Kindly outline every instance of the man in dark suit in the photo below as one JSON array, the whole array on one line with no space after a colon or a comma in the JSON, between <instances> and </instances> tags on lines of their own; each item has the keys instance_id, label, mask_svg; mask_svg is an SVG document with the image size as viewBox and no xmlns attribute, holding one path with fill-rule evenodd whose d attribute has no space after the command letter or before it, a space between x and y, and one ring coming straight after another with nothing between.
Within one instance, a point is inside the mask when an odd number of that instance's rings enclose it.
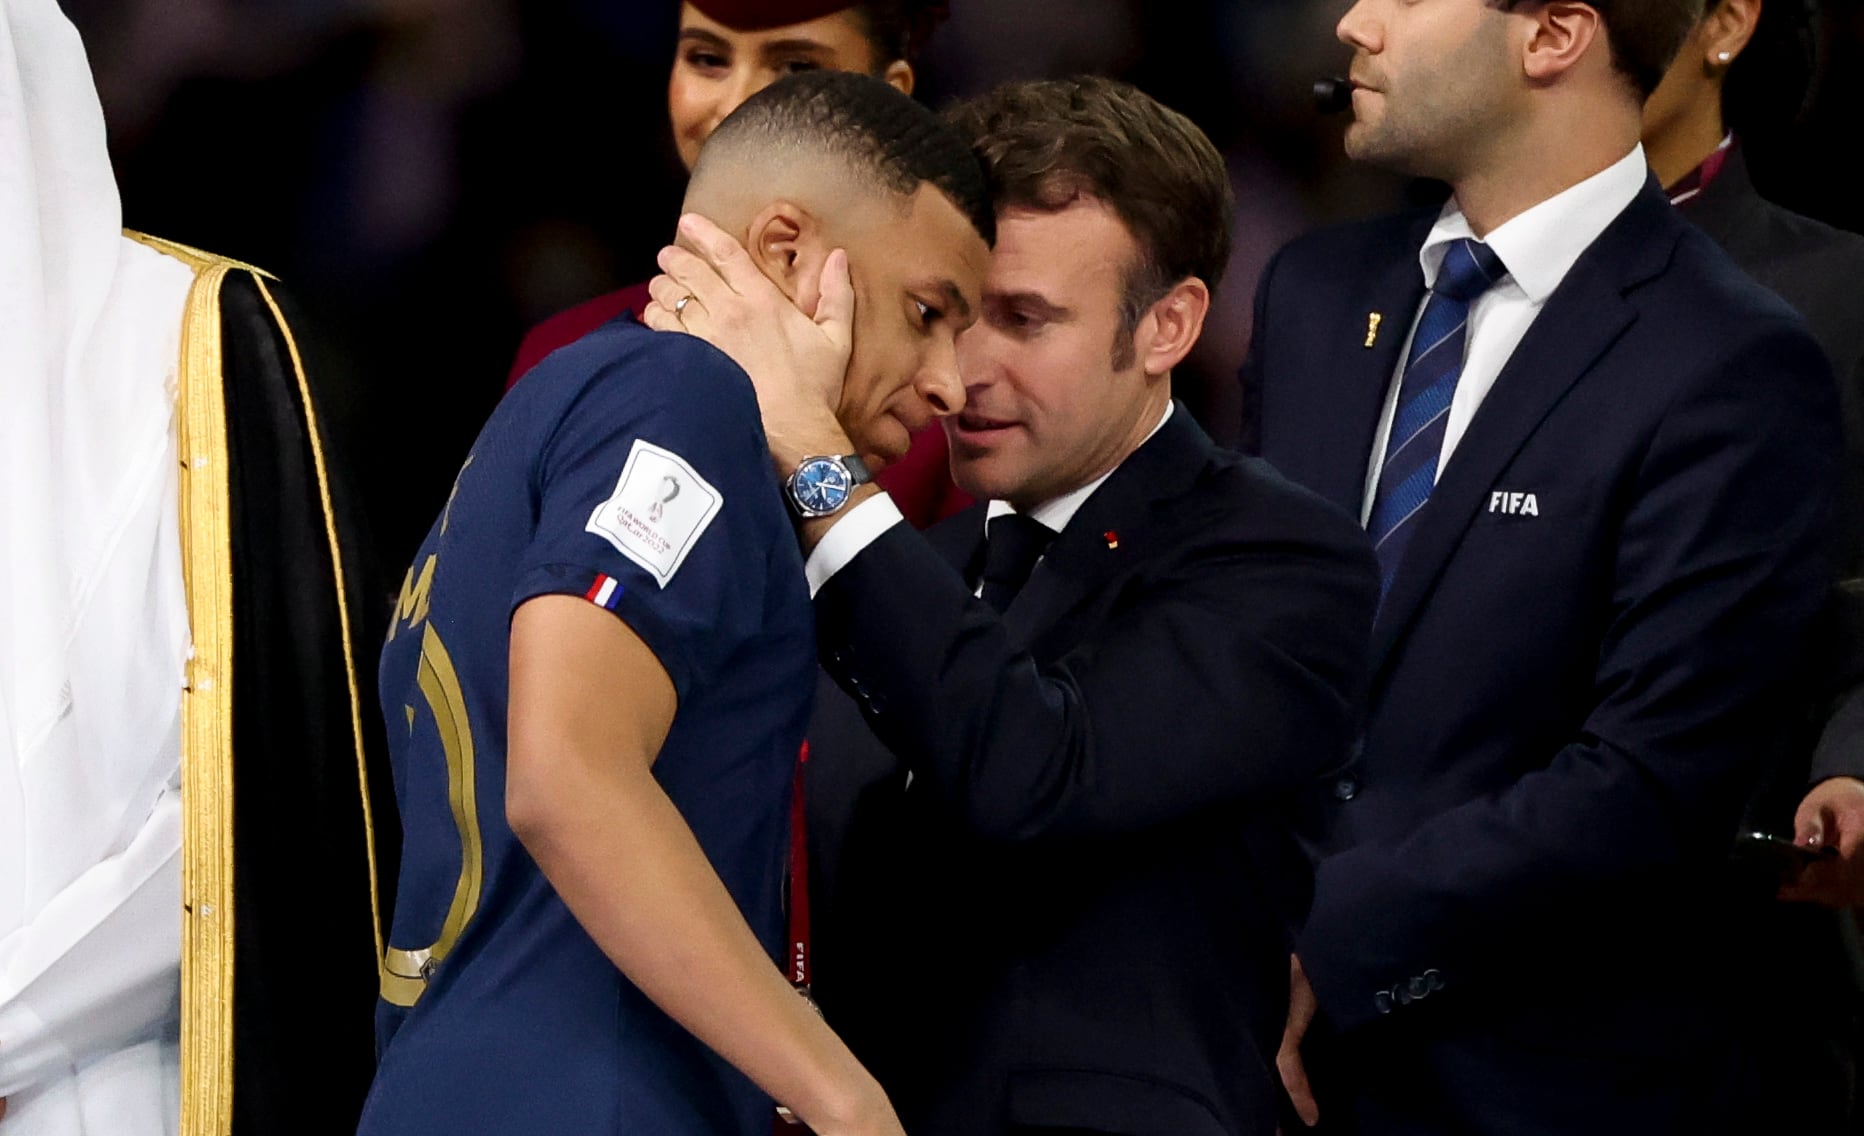
<instances>
[{"instance_id":1,"label":"man in dark suit","mask_svg":"<svg viewBox=\"0 0 1864 1136\"><path fill-rule=\"evenodd\" d=\"M1698 14L1700 4L1360 0L1339 25L1355 56L1350 154L1451 184L1447 207L1306 237L1280 253L1263 277L1245 386L1255 444L1287 473L1364 518L1384 572L1367 721L1357 757L1335 779L1311 916L1297 943L1297 1006L1278 1063L1306 1119L1367 1133L1702 1133L1762 1131L1753 1084L1735 1009L1748 986L1724 949L1724 930L1742 916L1722 866L1782 715L1782 689L1827 586L1838 463L1837 409L1828 367L1800 321L1682 220L1649 178L1639 140L1640 109ZM1306 987L1322 1023L1305 1053ZM1309 1093L1303 1056L1315 1057L1318 1099Z\"/></svg>"},{"instance_id":2,"label":"man in dark suit","mask_svg":"<svg viewBox=\"0 0 1864 1136\"><path fill-rule=\"evenodd\" d=\"M1864 238L1783 209L1759 194L1749 172L1748 145L1764 152L1769 136L1788 128L1803 108L1815 67L1817 2L1801 0L1712 0L1644 110L1643 137L1654 173L1682 215L1713 238L1739 266L1803 315L1835 371L1845 447L1838 548L1842 575L1819 622L1802 683L1805 716L1779 736L1782 759L1750 807L1747 827L1837 849L1838 857L1788 869L1782 898L1807 902L1779 905L1750 925L1758 964L1752 978L1764 1015L1754 1027L1779 1039L1766 1054L1779 1131L1850 1132L1860 1127L1856 1089L1864 1039L1864 971L1849 914L1823 909L1864 904L1864 694L1838 695L1864 679L1864 410Z\"/></svg>"},{"instance_id":3,"label":"man in dark suit","mask_svg":"<svg viewBox=\"0 0 1864 1136\"><path fill-rule=\"evenodd\" d=\"M1804 105L1816 58L1816 0L1713 0L1646 109L1644 135L1654 171L1684 216L1716 240L1737 264L1799 311L1826 352L1838 379L1846 452L1839 562L1846 582L1838 589L1817 667L1835 690L1864 684L1864 478L1864 291L1864 237L1789 211L1761 196L1751 178L1744 144L1788 125ZM1864 695L1855 690L1840 701L1813 756L1811 791L1799 802L1797 836L1839 848L1840 860L1815 866L1788 894L1837 906L1864 906Z\"/></svg>"},{"instance_id":4,"label":"man in dark suit","mask_svg":"<svg viewBox=\"0 0 1864 1136\"><path fill-rule=\"evenodd\" d=\"M1377 585L1369 550L1352 520L1256 461L1219 450L1171 397L1171 373L1195 344L1228 253L1230 198L1221 157L1191 122L1120 83L1088 79L1012 85L956 111L998 184L999 231L978 323L958 340L966 406L947 422L957 483L984 503L921 536L870 486L853 491L849 508L802 521L823 661L836 681L811 728L812 822L830 822L847 780L898 765L860 798L825 926L815 986L829 1019L886 1086L912 1133L1082 1132L1269 1136L1279 1093L1270 1062L1286 1013L1288 931L1305 905L1309 871L1291 827L1293 799L1349 745ZM806 398L771 361L784 353L723 343L754 369L774 457L783 472L849 446L828 415L833 385L806 416L783 409ZM656 282L656 301L685 308L689 331L719 332L730 300L667 259L679 284ZM832 329L835 294L826 286L817 317ZM713 255L730 272L735 249Z\"/></svg>"}]
</instances>

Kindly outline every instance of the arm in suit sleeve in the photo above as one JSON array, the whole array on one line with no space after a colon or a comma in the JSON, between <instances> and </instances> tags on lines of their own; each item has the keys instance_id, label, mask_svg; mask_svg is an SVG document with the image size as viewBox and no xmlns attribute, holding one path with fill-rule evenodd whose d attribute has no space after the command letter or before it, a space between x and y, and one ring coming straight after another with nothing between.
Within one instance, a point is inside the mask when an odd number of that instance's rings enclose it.
<instances>
[{"instance_id":1,"label":"arm in suit sleeve","mask_svg":"<svg viewBox=\"0 0 1864 1136\"><path fill-rule=\"evenodd\" d=\"M875 733L982 837L1008 842L1118 833L1158 825L1228 799L1288 790L1345 758L1376 590L1369 555L1355 526L1315 500L1285 491L1202 519L1198 538L1153 575L1131 578L1096 632L1046 667L1013 640L1003 623L915 531L896 524L831 578L816 597L820 648L828 671L856 698ZM1267 523L1232 514L1282 509Z\"/></svg>"},{"instance_id":2,"label":"arm in suit sleeve","mask_svg":"<svg viewBox=\"0 0 1864 1136\"><path fill-rule=\"evenodd\" d=\"M1864 780L1864 685L1846 693L1825 725L1812 758L1811 779L1814 783L1836 777L1849 777Z\"/></svg>"},{"instance_id":3,"label":"arm in suit sleeve","mask_svg":"<svg viewBox=\"0 0 1864 1136\"><path fill-rule=\"evenodd\" d=\"M1849 576L1834 589L1828 628L1830 679L1836 692L1828 719L1812 757L1811 780L1815 782L1841 776L1864 779L1864 575L1864 559L1856 551L1863 538L1855 529L1846 533L1842 544L1854 554L1844 568ZM1850 511L1864 508L1864 421L1864 357L1854 362L1841 395L1846 407L1846 439L1849 497L1845 504ZM1864 525L1864 517L1852 511L1842 522L1848 526Z\"/></svg>"},{"instance_id":4,"label":"arm in suit sleeve","mask_svg":"<svg viewBox=\"0 0 1864 1136\"><path fill-rule=\"evenodd\" d=\"M1864 657L1864 600L1864 577L1840 581L1830 606L1833 678L1842 684L1812 755L1810 777L1813 783L1840 776L1864 779Z\"/></svg>"},{"instance_id":5,"label":"arm in suit sleeve","mask_svg":"<svg viewBox=\"0 0 1864 1136\"><path fill-rule=\"evenodd\" d=\"M1784 333L1753 337L1669 408L1642 457L1608 568L1611 606L1600 644L1593 700L1582 727L1545 765L1506 788L1431 817L1398 843L1367 843L1326 859L1317 870L1315 902L1296 949L1324 1010L1339 1028L1350 1029L1377 1016L1377 992L1436 969L1447 988L1509 966L1551 939L1611 951L1616 929L1595 914L1609 897L1626 906L1713 870L1722 862L1773 732L1781 725L1780 681L1794 671L1806 626L1825 595L1839 450L1829 375L1808 339Z\"/></svg>"}]
</instances>

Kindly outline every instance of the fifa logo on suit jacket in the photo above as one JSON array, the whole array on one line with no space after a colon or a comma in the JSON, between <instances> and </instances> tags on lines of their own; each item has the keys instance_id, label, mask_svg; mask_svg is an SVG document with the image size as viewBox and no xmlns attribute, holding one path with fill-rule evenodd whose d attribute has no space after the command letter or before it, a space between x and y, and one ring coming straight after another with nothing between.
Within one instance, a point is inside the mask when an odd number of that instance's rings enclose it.
<instances>
[{"instance_id":1,"label":"fifa logo on suit jacket","mask_svg":"<svg viewBox=\"0 0 1864 1136\"><path fill-rule=\"evenodd\" d=\"M1489 499L1488 512L1492 514L1497 513L1514 516L1527 516L1538 517L1540 512L1536 493L1531 492L1493 491Z\"/></svg>"}]
</instances>

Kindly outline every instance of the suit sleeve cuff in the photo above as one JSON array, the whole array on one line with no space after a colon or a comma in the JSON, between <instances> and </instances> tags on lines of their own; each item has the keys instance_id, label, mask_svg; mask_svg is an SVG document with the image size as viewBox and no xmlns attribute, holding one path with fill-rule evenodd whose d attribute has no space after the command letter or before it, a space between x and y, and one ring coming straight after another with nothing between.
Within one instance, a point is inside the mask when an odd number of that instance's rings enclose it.
<instances>
[{"instance_id":1,"label":"suit sleeve cuff","mask_svg":"<svg viewBox=\"0 0 1864 1136\"><path fill-rule=\"evenodd\" d=\"M829 580L866 548L895 525L904 522L904 516L889 496L883 492L857 505L831 527L810 553L805 563L805 572L812 600Z\"/></svg>"}]
</instances>

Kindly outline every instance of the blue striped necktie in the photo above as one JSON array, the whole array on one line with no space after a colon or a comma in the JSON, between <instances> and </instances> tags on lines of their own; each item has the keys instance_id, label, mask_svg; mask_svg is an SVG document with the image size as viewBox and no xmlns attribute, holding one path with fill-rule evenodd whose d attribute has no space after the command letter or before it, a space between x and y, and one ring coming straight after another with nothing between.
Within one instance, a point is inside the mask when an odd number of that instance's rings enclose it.
<instances>
[{"instance_id":1,"label":"blue striped necktie","mask_svg":"<svg viewBox=\"0 0 1864 1136\"><path fill-rule=\"evenodd\" d=\"M1419 517L1433 490L1452 400L1463 367L1471 303L1506 275L1504 265L1488 246L1470 238L1450 244L1413 336L1367 526L1376 550L1382 577L1382 592L1389 590Z\"/></svg>"}]
</instances>

